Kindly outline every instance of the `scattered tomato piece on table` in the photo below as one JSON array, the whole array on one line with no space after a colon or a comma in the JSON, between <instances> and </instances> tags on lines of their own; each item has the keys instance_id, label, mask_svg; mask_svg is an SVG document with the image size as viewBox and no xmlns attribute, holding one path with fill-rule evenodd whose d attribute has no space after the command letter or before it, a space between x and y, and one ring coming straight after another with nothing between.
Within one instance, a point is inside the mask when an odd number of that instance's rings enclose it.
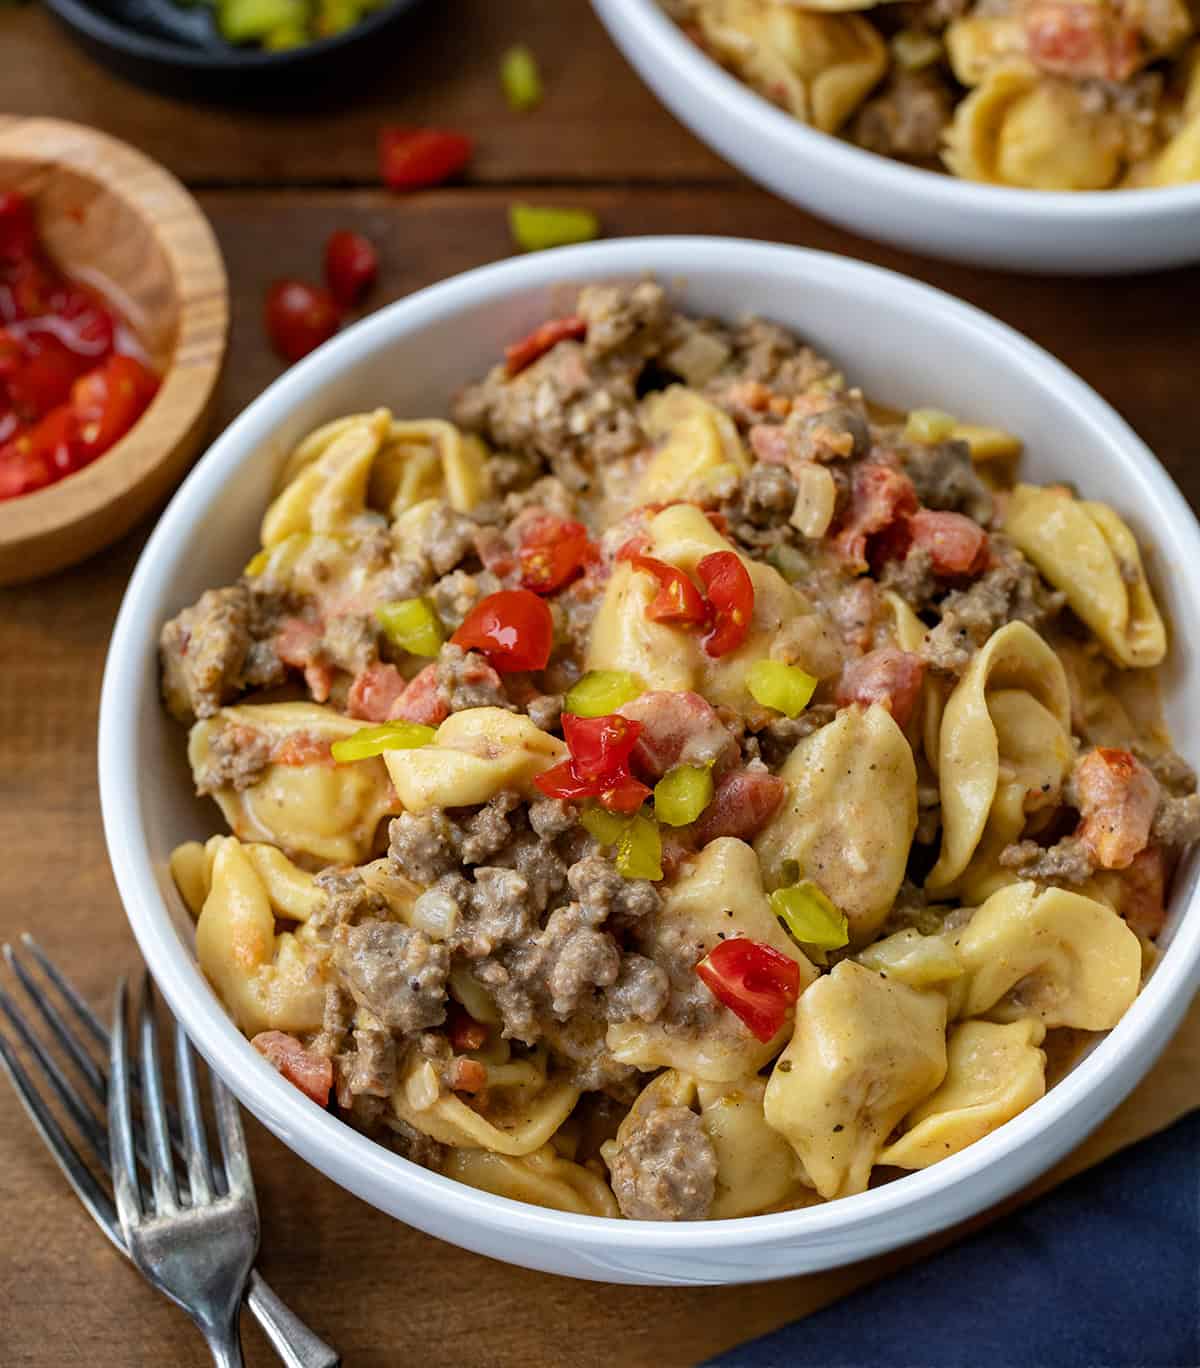
<instances>
[{"instance_id":1,"label":"scattered tomato piece on table","mask_svg":"<svg viewBox=\"0 0 1200 1368\"><path fill-rule=\"evenodd\" d=\"M390 126L382 129L379 136L379 155L382 180L390 189L411 190L437 185L456 175L467 165L473 152L473 141L468 135L445 129L399 126Z\"/></svg>"},{"instance_id":2,"label":"scattered tomato piece on table","mask_svg":"<svg viewBox=\"0 0 1200 1368\"><path fill-rule=\"evenodd\" d=\"M266 329L272 345L281 358L294 363L311 352L335 334L340 323L340 312L332 294L324 288L293 279L283 279L271 284L266 297L264 315Z\"/></svg>"},{"instance_id":3,"label":"scattered tomato piece on table","mask_svg":"<svg viewBox=\"0 0 1200 1368\"><path fill-rule=\"evenodd\" d=\"M357 304L375 280L378 272L378 255L374 246L364 235L350 230L336 230L330 237L326 245L324 263L326 282L336 302L343 308L350 308Z\"/></svg>"}]
</instances>

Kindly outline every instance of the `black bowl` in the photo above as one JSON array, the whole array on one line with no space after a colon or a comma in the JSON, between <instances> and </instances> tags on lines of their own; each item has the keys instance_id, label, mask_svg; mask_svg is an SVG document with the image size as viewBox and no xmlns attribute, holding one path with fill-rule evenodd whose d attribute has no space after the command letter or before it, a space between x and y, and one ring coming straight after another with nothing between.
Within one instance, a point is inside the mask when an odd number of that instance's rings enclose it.
<instances>
[{"instance_id":1,"label":"black bowl","mask_svg":"<svg viewBox=\"0 0 1200 1368\"><path fill-rule=\"evenodd\" d=\"M162 92L219 101L257 102L299 99L307 102L322 91L334 92L348 77L358 81L387 58L389 45L378 42L379 34L405 17L422 0L393 0L341 33L278 53L228 44L215 34L207 41L189 42L169 35L172 17L167 0L44 0L48 7L90 54L121 75ZM179 10L177 28L182 33L190 26L199 31L204 17L195 10Z\"/></svg>"}]
</instances>

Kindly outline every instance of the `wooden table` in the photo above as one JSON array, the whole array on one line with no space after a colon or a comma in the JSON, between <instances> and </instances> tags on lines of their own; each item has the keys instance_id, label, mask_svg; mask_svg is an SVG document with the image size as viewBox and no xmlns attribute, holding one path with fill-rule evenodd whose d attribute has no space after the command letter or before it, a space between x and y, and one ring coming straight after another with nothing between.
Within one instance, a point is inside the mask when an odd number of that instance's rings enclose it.
<instances>
[{"instance_id":1,"label":"wooden table","mask_svg":"<svg viewBox=\"0 0 1200 1368\"><path fill-rule=\"evenodd\" d=\"M348 101L313 112L236 111L174 102L115 80L82 55L44 12L0 8L0 104L6 112L55 115L97 125L157 157L195 189L221 240L233 289L233 341L217 419L223 426L279 372L259 323L263 290L274 275L316 275L323 240L334 227L360 228L381 246L384 265L375 307L452 273L510 254L504 208L515 197L594 207L608 236L697 230L770 239L839 251L905 271L982 306L1049 348L1111 400L1158 453L1194 503L1200 503L1200 471L1191 459L1200 422L1196 320L1200 315L1200 270L1105 282L1024 279L914 258L838 231L754 189L673 121L632 74L581 0L463 0L431 4L389 39L395 55L386 75ZM347 1365L684 1365L788 1320L797 1311L796 1283L723 1290L618 1289L517 1271L452 1248L399 1225L333 1186L248 1119L265 1234L261 1266L282 1295L343 1351ZM31 928L97 1004L138 959L105 861L93 760L100 677L111 624L147 528L84 565L30 588L0 592L0 850L5 852L0 938ZM14 1365L201 1365L209 1361L190 1325L115 1257L74 1200L4 1088L0 1095L0 1360ZM374 133L383 121L444 124L473 131L480 145L466 184L398 200L376 188ZM512 41L528 42L541 60L547 99L535 115L510 114L497 87L498 54ZM254 1326L246 1330L250 1364L275 1362ZM830 1280L828 1295L862 1278L854 1269ZM1179 1087L1168 1061L1153 1086Z\"/></svg>"}]
</instances>

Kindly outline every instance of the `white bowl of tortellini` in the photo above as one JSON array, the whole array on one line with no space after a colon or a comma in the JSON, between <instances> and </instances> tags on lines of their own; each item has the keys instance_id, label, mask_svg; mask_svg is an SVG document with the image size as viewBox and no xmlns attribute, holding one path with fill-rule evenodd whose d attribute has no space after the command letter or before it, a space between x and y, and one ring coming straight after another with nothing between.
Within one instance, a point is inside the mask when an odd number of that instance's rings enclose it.
<instances>
[{"instance_id":1,"label":"white bowl of tortellini","mask_svg":"<svg viewBox=\"0 0 1200 1368\"><path fill-rule=\"evenodd\" d=\"M859 234L932 256L1010 270L1071 274L1122 273L1176 266L1200 260L1200 52L1194 11L1182 0L1139 12L1154 32L1129 27L1109 0L1074 5L1058 0L999 0L963 5L894 5L885 0L592 0L595 10L628 60L673 113L725 159L778 195Z\"/></svg>"},{"instance_id":2,"label":"white bowl of tortellini","mask_svg":"<svg viewBox=\"0 0 1200 1368\"><path fill-rule=\"evenodd\" d=\"M487 368L508 342L557 312L583 282L635 281L647 272L677 290L680 307L693 314L737 318L750 311L785 324L859 380L876 401L899 410L932 401L1024 438L1027 479L1077 481L1090 497L1118 503L1149 553L1148 569L1173 637L1166 683L1168 721L1183 754L1200 754L1200 716L1185 696L1200 653L1200 529L1168 476L1117 413L1053 358L994 319L933 289L885 271L821 253L732 239L667 237L592 244L490 265L413 295L359 323L283 376L245 411L202 459L163 515L134 573L112 639L101 706L99 764L104 823L115 876L139 945L161 989L193 1041L248 1108L302 1158L368 1202L424 1231L501 1260L577 1277L636 1283L726 1283L774 1278L841 1265L920 1238L979 1212L1043 1173L1103 1119L1146 1073L1184 1014L1200 977L1200 909L1194 868L1185 863L1176 879L1159 963L1123 1019L1042 1097L997 1130L940 1162L844 1199L764 1215L690 1223L623 1220L546 1209L491 1194L416 1166L314 1105L264 1061L237 1029L197 966L194 926L169 872L169 854L180 843L209 835L212 815L196 797L175 727L159 704L156 653L160 625L209 586L234 579L257 544L258 525L279 466L302 436L337 415L389 405L397 412L445 412L458 387ZM869 1071L883 1059L855 1024L856 965L818 981L834 1009L845 998L845 1042ZM991 1043L963 1039L964 1069L975 1050L1002 1046L1019 1060L1036 1047L1020 1022ZM729 1102L708 1088L684 1102L719 1111ZM1035 921L1063 921L1049 904L1029 911ZM734 1145L729 1162L752 1162L745 1147ZM661 1088L684 1086L666 1073Z\"/></svg>"}]
</instances>

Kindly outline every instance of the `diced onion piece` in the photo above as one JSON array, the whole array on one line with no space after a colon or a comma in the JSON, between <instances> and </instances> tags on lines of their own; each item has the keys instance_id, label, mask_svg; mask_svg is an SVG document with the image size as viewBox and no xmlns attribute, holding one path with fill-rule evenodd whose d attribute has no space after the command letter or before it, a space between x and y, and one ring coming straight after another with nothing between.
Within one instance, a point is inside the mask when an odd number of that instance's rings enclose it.
<instances>
[{"instance_id":1,"label":"diced onion piece","mask_svg":"<svg viewBox=\"0 0 1200 1368\"><path fill-rule=\"evenodd\" d=\"M339 763L349 763L381 754L387 751L419 748L432 743L436 733L433 727L407 721L395 721L360 729L350 736L333 743L331 749L333 759Z\"/></svg>"},{"instance_id":2,"label":"diced onion piece","mask_svg":"<svg viewBox=\"0 0 1200 1368\"><path fill-rule=\"evenodd\" d=\"M806 880L800 884L779 889L770 894L771 907L795 939L800 943L828 950L842 947L849 942L848 920L815 883Z\"/></svg>"},{"instance_id":3,"label":"diced onion piece","mask_svg":"<svg viewBox=\"0 0 1200 1368\"><path fill-rule=\"evenodd\" d=\"M957 425L956 420L950 415L940 410L932 408L918 408L909 412L904 431L905 438L923 444L933 444L946 440L952 436Z\"/></svg>"},{"instance_id":4,"label":"diced onion piece","mask_svg":"<svg viewBox=\"0 0 1200 1368\"><path fill-rule=\"evenodd\" d=\"M696 329L683 342L663 358L668 369L682 378L688 387L695 389L701 388L719 371L731 355L729 347L718 339Z\"/></svg>"},{"instance_id":5,"label":"diced onion piece","mask_svg":"<svg viewBox=\"0 0 1200 1368\"><path fill-rule=\"evenodd\" d=\"M645 685L636 674L624 671L598 670L585 673L565 695L563 707L565 712L584 717L602 716L613 713L623 704L633 700L645 692Z\"/></svg>"},{"instance_id":6,"label":"diced onion piece","mask_svg":"<svg viewBox=\"0 0 1200 1368\"><path fill-rule=\"evenodd\" d=\"M833 475L826 466L813 462L805 462L794 467L792 472L797 486L797 496L788 522L807 538L816 540L823 537L831 525L836 508L837 490Z\"/></svg>"},{"instance_id":7,"label":"diced onion piece","mask_svg":"<svg viewBox=\"0 0 1200 1368\"><path fill-rule=\"evenodd\" d=\"M916 30L906 29L895 34L891 41L892 54L898 66L908 71L919 71L941 60L943 53L942 42L936 35Z\"/></svg>"},{"instance_id":8,"label":"diced onion piece","mask_svg":"<svg viewBox=\"0 0 1200 1368\"><path fill-rule=\"evenodd\" d=\"M588 210L542 206L517 203L509 207L510 232L516 245L526 251L535 251L592 240L599 235L599 223L595 214Z\"/></svg>"},{"instance_id":9,"label":"diced onion piece","mask_svg":"<svg viewBox=\"0 0 1200 1368\"><path fill-rule=\"evenodd\" d=\"M671 826L684 826L696 820L712 800L714 789L710 768L683 765L673 768L654 787L654 810L657 820Z\"/></svg>"},{"instance_id":10,"label":"diced onion piece","mask_svg":"<svg viewBox=\"0 0 1200 1368\"><path fill-rule=\"evenodd\" d=\"M754 699L762 705L780 711L790 718L798 716L807 706L818 683L817 679L797 666L788 665L782 662L764 658L754 663L747 674L747 686Z\"/></svg>"},{"instance_id":11,"label":"diced onion piece","mask_svg":"<svg viewBox=\"0 0 1200 1368\"><path fill-rule=\"evenodd\" d=\"M432 657L438 654L445 638L440 623L432 606L423 598L412 598L383 604L376 608L376 617L390 641L402 650L415 655Z\"/></svg>"},{"instance_id":12,"label":"diced onion piece","mask_svg":"<svg viewBox=\"0 0 1200 1368\"><path fill-rule=\"evenodd\" d=\"M517 111L526 111L537 107L542 98L542 86L536 60L529 48L523 45L517 45L507 50L501 58L501 79L505 95L510 107Z\"/></svg>"},{"instance_id":13,"label":"diced onion piece","mask_svg":"<svg viewBox=\"0 0 1200 1368\"><path fill-rule=\"evenodd\" d=\"M580 821L584 827L601 845L615 847L631 821L628 816L608 811L598 804L588 803L583 809L580 815Z\"/></svg>"},{"instance_id":14,"label":"diced onion piece","mask_svg":"<svg viewBox=\"0 0 1200 1368\"><path fill-rule=\"evenodd\" d=\"M617 871L625 877L657 881L664 877L661 863L662 843L657 823L639 814L632 818L618 840L616 862Z\"/></svg>"}]
</instances>

